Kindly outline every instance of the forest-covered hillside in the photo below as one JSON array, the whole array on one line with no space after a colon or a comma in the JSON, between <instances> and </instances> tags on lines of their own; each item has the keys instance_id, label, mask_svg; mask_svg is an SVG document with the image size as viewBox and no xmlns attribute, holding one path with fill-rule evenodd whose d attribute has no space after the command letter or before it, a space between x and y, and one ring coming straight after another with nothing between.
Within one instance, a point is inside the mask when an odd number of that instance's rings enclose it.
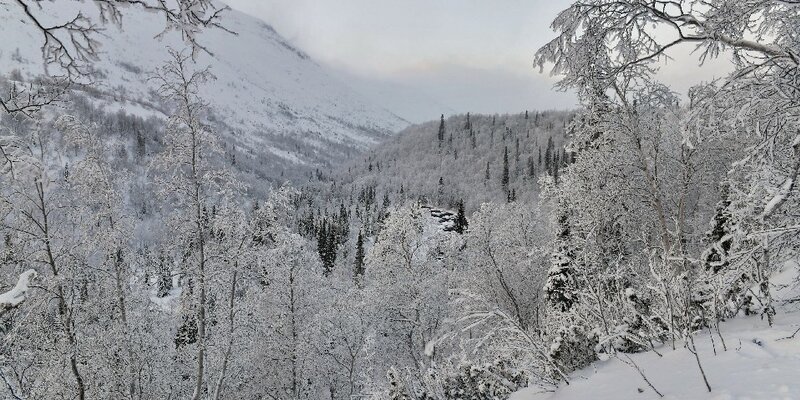
<instances>
[{"instance_id":1,"label":"forest-covered hillside","mask_svg":"<svg viewBox=\"0 0 800 400\"><path fill-rule=\"evenodd\" d=\"M485 203L522 203L529 207L537 207L540 189L540 179L551 181L558 179L559 171L569 164L572 156L564 150L567 126L574 113L565 111L526 111L518 114L490 115L462 114L409 127L352 162L330 171L316 170L301 187L301 193L297 203L298 231L317 242L328 259L337 260L338 268L350 269L353 264L359 235L369 244L379 232L390 211L406 204L444 209L466 220Z\"/></svg>"},{"instance_id":2,"label":"forest-covered hillside","mask_svg":"<svg viewBox=\"0 0 800 400\"><path fill-rule=\"evenodd\" d=\"M539 188L538 178L547 175L558 175L558 171L569 162L570 155L565 152L564 147L567 125L573 113L554 111L526 111L518 114L494 115L456 115L407 128L369 152L357 162L347 164L347 170L341 169L331 177L340 183L360 186L375 185L379 192L385 190L399 195L401 188L406 198L420 198L433 205L455 208L459 201L463 201L468 211L474 211L484 202L499 202L517 199L535 202Z\"/></svg>"},{"instance_id":3,"label":"forest-covered hillside","mask_svg":"<svg viewBox=\"0 0 800 400\"><path fill-rule=\"evenodd\" d=\"M567 126L574 113L561 111L527 111L517 114L491 115L456 115L409 127L351 162L330 171L318 170L310 176L306 189L323 201L331 196L340 199L356 199L362 191L374 192L380 201L385 195L392 204L410 199L419 200L426 204L455 209L461 201L469 212L475 211L483 202L507 202L515 199L533 203L538 199L539 179L544 176L558 176L559 172L572 159L564 149Z\"/></svg>"}]
</instances>

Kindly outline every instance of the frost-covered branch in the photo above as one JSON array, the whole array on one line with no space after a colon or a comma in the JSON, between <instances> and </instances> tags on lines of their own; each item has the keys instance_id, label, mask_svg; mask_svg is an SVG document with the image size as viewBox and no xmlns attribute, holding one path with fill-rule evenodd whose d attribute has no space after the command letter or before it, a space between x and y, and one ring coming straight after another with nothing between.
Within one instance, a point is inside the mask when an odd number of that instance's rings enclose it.
<instances>
[{"instance_id":1,"label":"frost-covered branch","mask_svg":"<svg viewBox=\"0 0 800 400\"><path fill-rule=\"evenodd\" d=\"M796 182L800 171L800 134L795 139L792 144L795 160L789 175L773 197L766 205L762 213L762 218L768 217L776 212L787 200L796 186Z\"/></svg>"},{"instance_id":2,"label":"frost-covered branch","mask_svg":"<svg viewBox=\"0 0 800 400\"><path fill-rule=\"evenodd\" d=\"M19 278L15 286L10 290L4 293L0 294L0 315L8 309L14 308L18 306L26 300L31 283L38 275L36 271L31 269L19 274Z\"/></svg>"},{"instance_id":3,"label":"frost-covered branch","mask_svg":"<svg viewBox=\"0 0 800 400\"><path fill-rule=\"evenodd\" d=\"M36 87L22 88L16 82L8 94L0 98L0 108L7 113L22 113L29 114L57 101L66 91L72 83L82 81L92 73L92 65L99 57L101 44L98 39L107 23L122 26L125 7L137 7L152 12L154 16L162 17L166 24L159 37L174 31L179 33L184 41L192 50L193 56L203 52L211 54L211 50L202 44L199 35L204 29L219 29L236 34L223 26L221 20L228 7L211 0L177 0L173 2L162 0L91 0L99 9L99 16L95 18L80 11L57 22L49 24L44 11L48 4L39 0L13 0L13 4L22 11L23 22L34 28L41 36L40 48L47 75L51 77L50 81Z\"/></svg>"}]
</instances>

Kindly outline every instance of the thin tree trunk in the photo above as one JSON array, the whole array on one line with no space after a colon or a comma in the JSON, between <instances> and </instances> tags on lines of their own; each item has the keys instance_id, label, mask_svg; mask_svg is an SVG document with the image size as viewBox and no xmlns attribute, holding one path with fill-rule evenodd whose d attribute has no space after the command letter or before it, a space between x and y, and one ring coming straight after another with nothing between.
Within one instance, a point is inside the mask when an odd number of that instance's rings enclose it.
<instances>
[{"instance_id":1,"label":"thin tree trunk","mask_svg":"<svg viewBox=\"0 0 800 400\"><path fill-rule=\"evenodd\" d=\"M77 339L73 327L73 322L71 314L68 309L62 284L59 282L56 289L58 297L58 309L65 331L69 344L69 359L70 369L75 381L77 389L77 400L85 400L85 386L83 378L78 368L77 355ZM38 179L35 183L39 204L37 204L42 217L42 224L35 221L42 232L43 236L42 240L45 247L45 251L47 259L47 264L49 265L54 278L58 282L58 267L52 250L48 216L49 214L46 204L43 184Z\"/></svg>"},{"instance_id":2,"label":"thin tree trunk","mask_svg":"<svg viewBox=\"0 0 800 400\"><path fill-rule=\"evenodd\" d=\"M689 334L688 336L689 340L689 344L691 345L690 351L694 356L696 360L699 369L705 385L709 393L712 391L706 375L703 368L693 339L693 335Z\"/></svg>"},{"instance_id":3,"label":"thin tree trunk","mask_svg":"<svg viewBox=\"0 0 800 400\"><path fill-rule=\"evenodd\" d=\"M233 346L235 325L234 324L234 319L235 315L234 306L237 275L237 271L234 269L232 276L231 290L229 296L229 312L228 316L229 320L229 336L226 350L224 354L220 372L216 385L213 398L214 400L218 400L221 396L223 384Z\"/></svg>"},{"instance_id":4,"label":"thin tree trunk","mask_svg":"<svg viewBox=\"0 0 800 400\"><path fill-rule=\"evenodd\" d=\"M763 258L762 262L756 261L757 271L757 275L759 282L759 289L762 299L762 318L764 314L766 314L769 326L772 327L774 322L774 313L771 293L769 285L769 277L768 272L770 260L769 247L769 237L765 235L763 239Z\"/></svg>"},{"instance_id":5,"label":"thin tree trunk","mask_svg":"<svg viewBox=\"0 0 800 400\"><path fill-rule=\"evenodd\" d=\"M199 282L199 292L197 321L198 335L197 365L196 376L196 383L192 399L197 400L201 397L203 385L204 377L205 342L206 330L205 322L206 316L206 312L205 308L206 304L205 258L204 245L204 240L201 236L199 240L199 272L198 276Z\"/></svg>"},{"instance_id":6,"label":"thin tree trunk","mask_svg":"<svg viewBox=\"0 0 800 400\"><path fill-rule=\"evenodd\" d=\"M641 369L627 354L623 354L627 359L629 361L620 360L622 361L630 366L635 369L645 382L658 396L663 398L665 396L658 390L657 390Z\"/></svg>"},{"instance_id":7,"label":"thin tree trunk","mask_svg":"<svg viewBox=\"0 0 800 400\"><path fill-rule=\"evenodd\" d=\"M195 214L197 231L197 242L199 254L198 276L199 282L198 316L197 326L198 330L198 343L197 360L196 383L193 395L191 400L199 400L202 394L204 378L205 343L206 329L205 321L206 317L206 284L205 269L206 265L205 244L205 237L203 203L201 200L201 186L197 168L199 145L196 131L191 131L192 141L192 157L191 161L194 192ZM190 103L187 97L186 101L187 107ZM189 109L190 116L191 118L191 109Z\"/></svg>"},{"instance_id":8,"label":"thin tree trunk","mask_svg":"<svg viewBox=\"0 0 800 400\"><path fill-rule=\"evenodd\" d=\"M486 246L487 253L492 263L498 278L498 280L504 292L512 304L519 324L522 329L527 329L527 325L523 319L520 305L508 284L507 283L501 270L494 256L489 243L487 243Z\"/></svg>"},{"instance_id":9,"label":"thin tree trunk","mask_svg":"<svg viewBox=\"0 0 800 400\"><path fill-rule=\"evenodd\" d=\"M115 268L115 287L118 305L120 309L120 313L124 331L124 344L128 357L130 380L128 389L130 398L133 399L136 397L137 384L136 383L136 372L133 363L134 354L130 342L130 335L128 323L122 273L122 257L120 253L113 256Z\"/></svg>"},{"instance_id":10,"label":"thin tree trunk","mask_svg":"<svg viewBox=\"0 0 800 400\"><path fill-rule=\"evenodd\" d=\"M290 292L290 324L292 340L291 354L291 387L294 398L299 398L298 388L297 365L297 336L295 309L294 270L292 269L289 276Z\"/></svg>"}]
</instances>

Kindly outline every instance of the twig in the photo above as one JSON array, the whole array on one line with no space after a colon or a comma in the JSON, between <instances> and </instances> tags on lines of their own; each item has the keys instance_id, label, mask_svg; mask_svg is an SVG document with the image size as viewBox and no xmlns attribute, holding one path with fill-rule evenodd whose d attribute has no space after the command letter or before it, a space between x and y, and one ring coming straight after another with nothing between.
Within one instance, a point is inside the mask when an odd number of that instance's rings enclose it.
<instances>
[{"instance_id":1,"label":"twig","mask_svg":"<svg viewBox=\"0 0 800 400\"><path fill-rule=\"evenodd\" d=\"M800 328L796 329L793 334L789 336L777 339L775 340L777 341L786 340L795 338L798 333L800 333Z\"/></svg>"},{"instance_id":2,"label":"twig","mask_svg":"<svg viewBox=\"0 0 800 400\"><path fill-rule=\"evenodd\" d=\"M691 347L687 346L687 349L694 355L699 369L704 382L708 391L711 392L712 390L708 381L707 377L701 364L699 356L693 339L693 335L689 334L688 337Z\"/></svg>"},{"instance_id":3,"label":"twig","mask_svg":"<svg viewBox=\"0 0 800 400\"><path fill-rule=\"evenodd\" d=\"M635 369L647 384L658 396L663 398L665 396L659 391L658 391L646 376L642 370L627 354L621 353L616 353L615 356L621 361ZM622 354L626 357L628 361L623 360L619 358L618 354Z\"/></svg>"}]
</instances>

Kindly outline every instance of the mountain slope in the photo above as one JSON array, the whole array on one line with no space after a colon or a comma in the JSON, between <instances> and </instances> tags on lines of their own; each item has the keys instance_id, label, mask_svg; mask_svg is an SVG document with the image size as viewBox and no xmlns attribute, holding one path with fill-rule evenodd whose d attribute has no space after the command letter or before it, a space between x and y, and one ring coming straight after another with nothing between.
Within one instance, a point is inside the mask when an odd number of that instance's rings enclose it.
<instances>
[{"instance_id":1,"label":"mountain slope","mask_svg":"<svg viewBox=\"0 0 800 400\"><path fill-rule=\"evenodd\" d=\"M268 25L247 15L231 10L223 16L222 25L238 34L236 36L218 29L205 31L198 40L214 54L198 54L198 66L209 66L216 79L201 89L214 111L213 119L227 136L226 141L246 156L280 158L287 171L293 171L299 166L325 165L342 160L406 126L406 121L363 98L302 52L291 45ZM167 34L160 40L155 38L163 28L163 22L154 15L134 6L125 9L122 29L109 25L100 39L103 53L95 65L96 73L90 91L95 102L109 112L120 110L145 117L165 115L165 107L159 104L148 78L151 72L166 60L168 47L182 49L184 44L176 33ZM3 22L0 26L0 33L5 39L0 44L0 75L18 70L26 81L43 72L40 33L22 22L22 10L13 3L2 3L0 7ZM73 17L80 10L89 15L97 14L93 5L74 1L42 2L42 10L36 10L47 24ZM285 171L270 171L275 177Z\"/></svg>"}]
</instances>

